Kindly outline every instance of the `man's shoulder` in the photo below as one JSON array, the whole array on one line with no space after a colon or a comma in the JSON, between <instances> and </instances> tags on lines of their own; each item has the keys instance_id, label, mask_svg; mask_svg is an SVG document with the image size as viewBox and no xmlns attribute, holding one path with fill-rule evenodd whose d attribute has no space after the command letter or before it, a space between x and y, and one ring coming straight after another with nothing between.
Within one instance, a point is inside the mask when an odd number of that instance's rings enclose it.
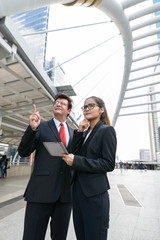
<instances>
[{"instance_id":1,"label":"man's shoulder","mask_svg":"<svg viewBox=\"0 0 160 240\"><path fill-rule=\"evenodd\" d=\"M52 123L53 123L53 119L45 121L41 121L40 123L40 127L47 126Z\"/></svg>"}]
</instances>

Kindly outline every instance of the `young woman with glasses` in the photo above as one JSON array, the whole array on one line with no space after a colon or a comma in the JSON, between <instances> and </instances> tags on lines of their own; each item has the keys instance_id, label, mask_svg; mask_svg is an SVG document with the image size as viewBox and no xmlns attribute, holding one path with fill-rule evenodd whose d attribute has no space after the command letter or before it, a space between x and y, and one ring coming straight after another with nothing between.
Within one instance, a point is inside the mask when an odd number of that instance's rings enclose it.
<instances>
[{"instance_id":1,"label":"young woman with glasses","mask_svg":"<svg viewBox=\"0 0 160 240\"><path fill-rule=\"evenodd\" d=\"M110 172L114 170L115 165L116 143L117 145L115 129L110 125L110 123L103 99L93 96L86 99L82 108L84 116L84 120L79 125L78 130L75 130L73 140L73 154L65 155L64 153L61 158L70 166L74 169L74 175L73 179L74 183L73 188L73 219L77 240L106 240L109 226L109 207L110 209L108 190L110 188L107 176L107 172Z\"/></svg>"}]
</instances>

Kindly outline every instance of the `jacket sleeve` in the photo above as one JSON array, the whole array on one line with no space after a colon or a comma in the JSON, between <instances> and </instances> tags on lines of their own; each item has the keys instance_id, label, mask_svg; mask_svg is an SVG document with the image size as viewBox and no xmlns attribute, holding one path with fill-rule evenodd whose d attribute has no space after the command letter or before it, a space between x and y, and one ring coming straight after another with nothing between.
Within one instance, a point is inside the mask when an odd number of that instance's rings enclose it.
<instances>
[{"instance_id":1,"label":"jacket sleeve","mask_svg":"<svg viewBox=\"0 0 160 240\"><path fill-rule=\"evenodd\" d=\"M73 138L72 143L72 153L75 154L79 155L80 153L81 147L84 141L84 136L83 138L84 133L83 132L79 132L76 130L74 130Z\"/></svg>"},{"instance_id":2,"label":"jacket sleeve","mask_svg":"<svg viewBox=\"0 0 160 240\"><path fill-rule=\"evenodd\" d=\"M36 148L37 141L39 134L39 130L33 131L29 125L25 132L22 138L18 148L18 152L21 157L28 157Z\"/></svg>"},{"instance_id":3,"label":"jacket sleeve","mask_svg":"<svg viewBox=\"0 0 160 240\"><path fill-rule=\"evenodd\" d=\"M115 131L113 127L105 127L101 136L102 138L100 142L101 144L101 146L99 146L101 150L101 153L99 157L95 159L94 156L92 158L88 158L85 156L81 156L75 155L74 157L73 168L79 171L85 172L96 173L104 173L109 172L114 170L115 164L116 145L117 145L116 135ZM95 146L90 146L93 147Z\"/></svg>"}]
</instances>

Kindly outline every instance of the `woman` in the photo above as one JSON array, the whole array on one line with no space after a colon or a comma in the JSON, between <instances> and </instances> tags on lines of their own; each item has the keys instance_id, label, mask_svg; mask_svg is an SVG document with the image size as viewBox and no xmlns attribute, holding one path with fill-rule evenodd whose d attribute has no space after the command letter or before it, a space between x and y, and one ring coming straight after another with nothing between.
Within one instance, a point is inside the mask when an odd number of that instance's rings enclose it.
<instances>
[{"instance_id":1,"label":"woman","mask_svg":"<svg viewBox=\"0 0 160 240\"><path fill-rule=\"evenodd\" d=\"M110 122L107 113L103 100L94 96L86 99L83 107L82 108L84 115L84 120L79 125L78 130L75 130L73 140L73 153L76 155L70 154L68 155L62 154L62 157L65 162L75 170L73 192L73 218L76 236L77 236L77 240L107 240L107 233L109 225L109 199L108 190L110 187L106 173L114 170L115 164L116 142L116 134L114 128L110 126Z\"/></svg>"}]
</instances>

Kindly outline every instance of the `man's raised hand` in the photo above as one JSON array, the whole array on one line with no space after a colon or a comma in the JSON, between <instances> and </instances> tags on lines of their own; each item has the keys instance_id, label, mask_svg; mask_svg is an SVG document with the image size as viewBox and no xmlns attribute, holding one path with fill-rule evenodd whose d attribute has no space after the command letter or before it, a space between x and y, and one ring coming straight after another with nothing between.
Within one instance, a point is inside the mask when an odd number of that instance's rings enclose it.
<instances>
[{"instance_id":1,"label":"man's raised hand","mask_svg":"<svg viewBox=\"0 0 160 240\"><path fill-rule=\"evenodd\" d=\"M39 125L40 123L40 115L38 111L36 111L36 106L37 105L33 104L33 112L30 116L29 118L29 122L30 126L32 129L33 130L35 131Z\"/></svg>"}]
</instances>

